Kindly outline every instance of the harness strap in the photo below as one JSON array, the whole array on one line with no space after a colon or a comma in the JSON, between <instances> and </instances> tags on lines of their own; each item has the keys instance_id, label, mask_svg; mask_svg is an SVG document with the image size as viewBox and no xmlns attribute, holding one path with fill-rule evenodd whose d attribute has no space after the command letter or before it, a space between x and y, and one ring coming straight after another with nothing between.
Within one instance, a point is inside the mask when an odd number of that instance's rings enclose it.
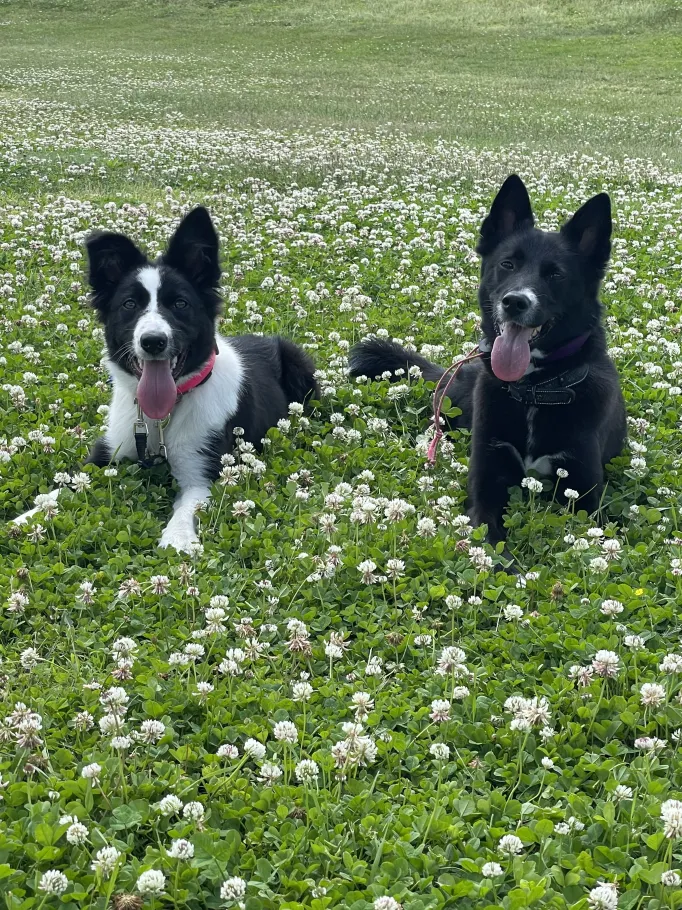
<instances>
[{"instance_id":1,"label":"harness strap","mask_svg":"<svg viewBox=\"0 0 682 910\"><path fill-rule=\"evenodd\" d=\"M567 405L573 402L576 396L574 388L586 379L589 373L589 364L584 364L576 368L567 371L543 382L532 384L527 382L511 383L506 386L511 398L525 405L534 407Z\"/></svg>"}]
</instances>

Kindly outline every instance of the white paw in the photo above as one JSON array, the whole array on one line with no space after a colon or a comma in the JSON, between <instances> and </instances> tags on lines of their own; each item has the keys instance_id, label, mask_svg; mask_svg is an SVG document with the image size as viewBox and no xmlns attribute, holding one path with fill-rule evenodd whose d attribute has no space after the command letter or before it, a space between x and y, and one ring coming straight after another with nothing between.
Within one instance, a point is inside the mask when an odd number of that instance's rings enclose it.
<instances>
[{"instance_id":1,"label":"white paw","mask_svg":"<svg viewBox=\"0 0 682 910\"><path fill-rule=\"evenodd\" d=\"M12 523L16 525L23 525L40 510L36 508L30 510L23 513L12 520Z\"/></svg>"},{"instance_id":2,"label":"white paw","mask_svg":"<svg viewBox=\"0 0 682 910\"><path fill-rule=\"evenodd\" d=\"M159 542L159 548L172 548L178 552L191 553L193 549L199 541L196 532L192 529L179 527L174 529L170 524L164 531Z\"/></svg>"}]
</instances>

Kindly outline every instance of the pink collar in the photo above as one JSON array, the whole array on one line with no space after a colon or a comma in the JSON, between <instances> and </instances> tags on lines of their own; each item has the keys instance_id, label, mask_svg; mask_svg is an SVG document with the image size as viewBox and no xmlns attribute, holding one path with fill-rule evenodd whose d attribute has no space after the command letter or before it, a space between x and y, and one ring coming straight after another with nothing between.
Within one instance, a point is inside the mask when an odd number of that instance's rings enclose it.
<instances>
[{"instance_id":1,"label":"pink collar","mask_svg":"<svg viewBox=\"0 0 682 910\"><path fill-rule=\"evenodd\" d=\"M201 369L177 386L177 393L179 397L192 390L207 380L211 373L214 367L216 358L216 353L214 350L208 360Z\"/></svg>"}]
</instances>

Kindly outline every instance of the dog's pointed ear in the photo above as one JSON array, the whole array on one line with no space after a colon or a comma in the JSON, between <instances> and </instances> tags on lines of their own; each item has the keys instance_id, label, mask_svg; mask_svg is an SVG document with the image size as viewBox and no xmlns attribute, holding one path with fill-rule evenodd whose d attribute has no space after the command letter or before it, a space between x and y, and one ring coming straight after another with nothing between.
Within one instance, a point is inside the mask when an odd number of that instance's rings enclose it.
<instances>
[{"instance_id":1,"label":"dog's pointed ear","mask_svg":"<svg viewBox=\"0 0 682 910\"><path fill-rule=\"evenodd\" d=\"M129 238L121 234L109 232L95 232L86 239L86 248L88 260L88 281L94 293L93 302L95 306L113 292L124 275L137 268L141 268L147 262L147 258Z\"/></svg>"},{"instance_id":2,"label":"dog's pointed ear","mask_svg":"<svg viewBox=\"0 0 682 910\"><path fill-rule=\"evenodd\" d=\"M490 252L503 240L520 229L534 226L534 218L530 200L526 187L518 175L512 174L505 181L495 197L488 215L482 223L477 251L481 255L485 255Z\"/></svg>"},{"instance_id":3,"label":"dog's pointed ear","mask_svg":"<svg viewBox=\"0 0 682 910\"><path fill-rule=\"evenodd\" d=\"M194 285L202 290L218 288L220 278L219 251L219 238L208 212L204 207L197 207L188 213L181 222L169 242L167 250L163 257L164 263L180 272Z\"/></svg>"},{"instance_id":4,"label":"dog's pointed ear","mask_svg":"<svg viewBox=\"0 0 682 910\"><path fill-rule=\"evenodd\" d=\"M611 247L612 219L610 197L605 193L600 193L586 202L561 229L561 234L597 267L601 270L605 270L610 255Z\"/></svg>"}]
</instances>

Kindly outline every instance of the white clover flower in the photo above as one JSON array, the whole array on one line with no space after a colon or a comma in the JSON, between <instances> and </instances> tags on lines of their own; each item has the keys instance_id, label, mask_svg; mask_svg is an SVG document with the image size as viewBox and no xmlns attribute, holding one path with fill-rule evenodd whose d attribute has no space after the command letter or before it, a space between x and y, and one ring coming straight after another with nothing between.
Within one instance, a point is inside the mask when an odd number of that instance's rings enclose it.
<instances>
[{"instance_id":1,"label":"white clover flower","mask_svg":"<svg viewBox=\"0 0 682 910\"><path fill-rule=\"evenodd\" d=\"M666 870L661 875L661 883L666 887L679 887L682 883L682 878L679 873L673 870Z\"/></svg>"},{"instance_id":2,"label":"white clover flower","mask_svg":"<svg viewBox=\"0 0 682 910\"><path fill-rule=\"evenodd\" d=\"M136 887L140 894L145 895L154 895L161 894L165 887L165 876L161 871L152 869L142 873L137 880Z\"/></svg>"},{"instance_id":3,"label":"white clover flower","mask_svg":"<svg viewBox=\"0 0 682 910\"><path fill-rule=\"evenodd\" d=\"M644 640L641 636L637 635L626 635L623 640L624 645L634 651L644 650L646 645Z\"/></svg>"},{"instance_id":4,"label":"white clover flower","mask_svg":"<svg viewBox=\"0 0 682 910\"><path fill-rule=\"evenodd\" d=\"M67 842L73 845L82 845L87 841L89 834L88 828L83 824L77 821L69 826L66 833L66 838Z\"/></svg>"},{"instance_id":5,"label":"white clover flower","mask_svg":"<svg viewBox=\"0 0 682 910\"><path fill-rule=\"evenodd\" d=\"M373 910L401 910L401 905L393 897L387 896L383 896L376 899L373 904Z\"/></svg>"},{"instance_id":6,"label":"white clover flower","mask_svg":"<svg viewBox=\"0 0 682 910\"><path fill-rule=\"evenodd\" d=\"M236 759L239 755L239 751L236 745L229 744L222 744L218 749L216 754L221 758Z\"/></svg>"},{"instance_id":7,"label":"white clover flower","mask_svg":"<svg viewBox=\"0 0 682 910\"><path fill-rule=\"evenodd\" d=\"M294 701L308 701L313 693L313 687L307 682L303 681L294 683L292 687L292 697Z\"/></svg>"},{"instance_id":8,"label":"white clover flower","mask_svg":"<svg viewBox=\"0 0 682 910\"><path fill-rule=\"evenodd\" d=\"M39 652L34 648L27 648L20 653L20 663L23 669L30 670L36 667L40 660Z\"/></svg>"},{"instance_id":9,"label":"white clover flower","mask_svg":"<svg viewBox=\"0 0 682 910\"><path fill-rule=\"evenodd\" d=\"M133 742L132 737L125 735L115 736L110 740L110 747L118 751L126 751L132 746Z\"/></svg>"},{"instance_id":10,"label":"white clover flower","mask_svg":"<svg viewBox=\"0 0 682 910\"><path fill-rule=\"evenodd\" d=\"M666 691L664 687L658 684L652 683L646 683L641 686L640 693L640 700L642 705L655 707L660 705L665 701L666 695Z\"/></svg>"},{"instance_id":11,"label":"white clover flower","mask_svg":"<svg viewBox=\"0 0 682 910\"><path fill-rule=\"evenodd\" d=\"M169 817L178 814L181 810L183 806L182 800L173 794L168 794L160 800L160 801L157 805L158 811L164 816Z\"/></svg>"},{"instance_id":12,"label":"white clover flower","mask_svg":"<svg viewBox=\"0 0 682 910\"><path fill-rule=\"evenodd\" d=\"M509 621L513 621L520 620L523 616L523 611L521 607L514 604L510 604L503 607L503 613L505 620Z\"/></svg>"},{"instance_id":13,"label":"white clover flower","mask_svg":"<svg viewBox=\"0 0 682 910\"><path fill-rule=\"evenodd\" d=\"M451 703L447 700L439 699L434 699L431 704L431 709L430 716L433 721L437 723L441 723L450 720Z\"/></svg>"},{"instance_id":14,"label":"white clover flower","mask_svg":"<svg viewBox=\"0 0 682 910\"><path fill-rule=\"evenodd\" d=\"M298 738L298 732L295 724L289 721L282 721L277 723L276 722L273 732L274 738L278 741L293 744L297 742Z\"/></svg>"},{"instance_id":15,"label":"white clover flower","mask_svg":"<svg viewBox=\"0 0 682 910\"><path fill-rule=\"evenodd\" d=\"M497 862L486 862L481 869L481 874L486 878L493 878L502 876L505 872Z\"/></svg>"},{"instance_id":16,"label":"white clover flower","mask_svg":"<svg viewBox=\"0 0 682 910\"><path fill-rule=\"evenodd\" d=\"M197 801L191 801L186 803L182 811L182 814L185 819L198 823L202 822L205 814L205 810L202 804Z\"/></svg>"},{"instance_id":17,"label":"white clover flower","mask_svg":"<svg viewBox=\"0 0 682 910\"><path fill-rule=\"evenodd\" d=\"M308 759L304 759L297 764L295 768L295 773L296 777L300 782L305 784L314 782L319 777L319 767L315 761Z\"/></svg>"},{"instance_id":18,"label":"white clover flower","mask_svg":"<svg viewBox=\"0 0 682 910\"><path fill-rule=\"evenodd\" d=\"M102 879L108 879L113 871L121 855L121 854L114 846L108 846L100 849L97 853L90 867L93 872L100 875Z\"/></svg>"},{"instance_id":19,"label":"white clover flower","mask_svg":"<svg viewBox=\"0 0 682 910\"><path fill-rule=\"evenodd\" d=\"M99 776L102 771L102 767L96 762L84 766L81 772L82 779L90 780L95 784L99 783Z\"/></svg>"},{"instance_id":20,"label":"white clover flower","mask_svg":"<svg viewBox=\"0 0 682 910\"><path fill-rule=\"evenodd\" d=\"M430 747L429 751L436 761L446 762L449 759L450 751L449 747L443 743L433 743Z\"/></svg>"},{"instance_id":21,"label":"white clover flower","mask_svg":"<svg viewBox=\"0 0 682 910\"><path fill-rule=\"evenodd\" d=\"M523 843L518 836L511 834L502 837L498 844L498 850L501 854L510 856L518 854L523 851Z\"/></svg>"},{"instance_id":22,"label":"white clover flower","mask_svg":"<svg viewBox=\"0 0 682 910\"><path fill-rule=\"evenodd\" d=\"M266 752L266 748L263 744L252 738L250 738L245 741L243 752L255 761L261 761L265 756Z\"/></svg>"},{"instance_id":23,"label":"white clover flower","mask_svg":"<svg viewBox=\"0 0 682 910\"><path fill-rule=\"evenodd\" d=\"M194 847L192 843L184 839L180 838L172 841L170 848L168 850L168 856L175 859L184 860L190 860L194 855Z\"/></svg>"},{"instance_id":24,"label":"white clover flower","mask_svg":"<svg viewBox=\"0 0 682 910\"><path fill-rule=\"evenodd\" d=\"M283 772L280 766L272 762L266 761L262 763L258 779L267 786L273 786L282 776Z\"/></svg>"},{"instance_id":25,"label":"white clover flower","mask_svg":"<svg viewBox=\"0 0 682 910\"><path fill-rule=\"evenodd\" d=\"M605 649L601 649L596 653L592 661L592 666L595 672L600 676L607 678L611 678L616 676L620 669L620 661L618 655L614 652Z\"/></svg>"},{"instance_id":26,"label":"white clover flower","mask_svg":"<svg viewBox=\"0 0 682 910\"><path fill-rule=\"evenodd\" d=\"M224 881L220 890L220 897L222 900L239 901L244 898L246 891L247 884L245 880L239 877L233 877Z\"/></svg>"},{"instance_id":27,"label":"white clover flower","mask_svg":"<svg viewBox=\"0 0 682 910\"><path fill-rule=\"evenodd\" d=\"M664 833L666 838L671 839L677 839L682 837L682 801L671 799L663 803L660 811L662 819L664 823Z\"/></svg>"},{"instance_id":28,"label":"white clover flower","mask_svg":"<svg viewBox=\"0 0 682 910\"><path fill-rule=\"evenodd\" d=\"M66 876L61 872L57 870L49 870L42 875L38 885L38 889L48 894L60 895L64 893L68 887L69 882Z\"/></svg>"},{"instance_id":29,"label":"white clover flower","mask_svg":"<svg viewBox=\"0 0 682 910\"><path fill-rule=\"evenodd\" d=\"M147 720L142 723L138 737L139 740L145 743L154 744L158 742L163 736L165 732L165 726L162 722L154 720Z\"/></svg>"},{"instance_id":30,"label":"white clover flower","mask_svg":"<svg viewBox=\"0 0 682 910\"><path fill-rule=\"evenodd\" d=\"M682 655L672 653L665 656L659 665L660 672L676 674L682 673Z\"/></svg>"},{"instance_id":31,"label":"white clover flower","mask_svg":"<svg viewBox=\"0 0 682 910\"><path fill-rule=\"evenodd\" d=\"M618 903L618 895L615 885L601 883L591 890L587 898L589 907L593 910L616 910Z\"/></svg>"}]
</instances>

